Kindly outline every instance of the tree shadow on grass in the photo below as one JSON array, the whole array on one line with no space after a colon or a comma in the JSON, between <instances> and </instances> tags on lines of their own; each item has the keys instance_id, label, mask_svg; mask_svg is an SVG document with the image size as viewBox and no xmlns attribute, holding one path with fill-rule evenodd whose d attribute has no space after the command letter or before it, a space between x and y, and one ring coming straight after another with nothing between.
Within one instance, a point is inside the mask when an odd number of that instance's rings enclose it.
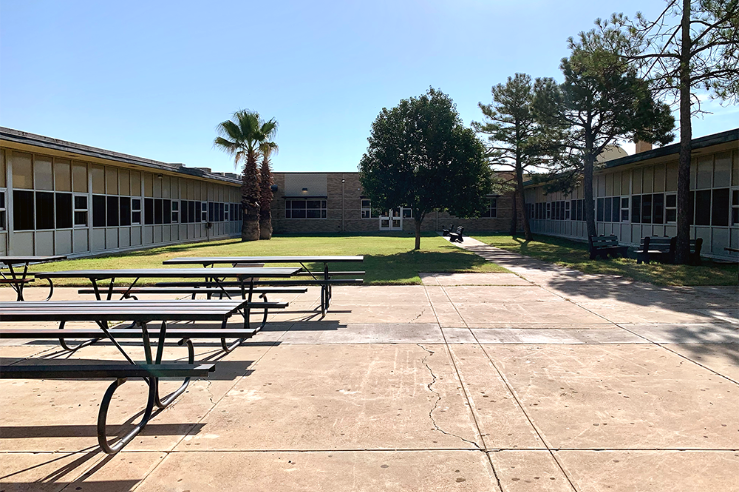
<instances>
[{"instance_id":1,"label":"tree shadow on grass","mask_svg":"<svg viewBox=\"0 0 739 492\"><path fill-rule=\"evenodd\" d=\"M469 271L475 271L490 263L485 258L463 251L412 251L405 252L388 255L368 255L364 256L365 283L372 284L392 283L397 284L418 284L420 272L435 273Z\"/></svg>"}]
</instances>

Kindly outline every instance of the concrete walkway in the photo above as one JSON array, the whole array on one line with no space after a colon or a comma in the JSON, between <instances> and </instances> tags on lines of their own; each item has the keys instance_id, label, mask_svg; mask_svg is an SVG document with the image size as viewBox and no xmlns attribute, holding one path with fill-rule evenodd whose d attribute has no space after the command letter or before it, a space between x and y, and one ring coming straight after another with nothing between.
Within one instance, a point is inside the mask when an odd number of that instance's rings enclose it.
<instances>
[{"instance_id":1,"label":"concrete walkway","mask_svg":"<svg viewBox=\"0 0 739 492\"><path fill-rule=\"evenodd\" d=\"M290 312L273 316L268 329L220 361L212 378L195 382L174 406L158 414L138 439L112 458L96 451L95 426L98 404L109 382L41 381L0 381L0 489L65 491L350 490L610 491L629 490L739 490L739 291L735 288L665 288L612 277L589 276L486 246L469 238L462 246L508 268L513 274L423 274L423 285L345 287L336 289L331 312L321 320L315 313L318 291L290 298ZM52 343L0 343L0 356L7 360L44 356L80 359L120 358L110 345L92 346L69 356ZM143 406L145 385L131 380L117 394L109 422L121 424ZM199 359L217 356L216 345L198 345ZM75 289L58 289L54 299L76 298ZM183 357L183 350L173 345L169 358ZM10 295L2 288L0 300Z\"/></svg>"}]
</instances>

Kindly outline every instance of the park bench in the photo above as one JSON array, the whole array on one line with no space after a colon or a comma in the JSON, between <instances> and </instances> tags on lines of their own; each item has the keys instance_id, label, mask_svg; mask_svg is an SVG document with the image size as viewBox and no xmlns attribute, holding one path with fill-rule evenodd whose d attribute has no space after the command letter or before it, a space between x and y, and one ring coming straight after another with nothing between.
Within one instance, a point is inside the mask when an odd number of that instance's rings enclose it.
<instances>
[{"instance_id":1,"label":"park bench","mask_svg":"<svg viewBox=\"0 0 739 492\"><path fill-rule=\"evenodd\" d=\"M37 264L42 263L65 259L66 255L57 255L53 256L0 256L0 263L8 268L8 272L0 272L0 284L5 284L14 289L17 294L17 301L24 301L23 293L24 287L35 280L32 274L28 273L28 268L31 263ZM53 294L53 285L51 281L47 279L49 286L49 293L46 300L49 300ZM14 266L23 265L22 271L15 271Z\"/></svg>"},{"instance_id":2,"label":"park bench","mask_svg":"<svg viewBox=\"0 0 739 492\"><path fill-rule=\"evenodd\" d=\"M463 237L464 227L461 226L456 229L456 232L450 232L449 234L450 242L457 242L462 243L463 241Z\"/></svg>"},{"instance_id":3,"label":"park bench","mask_svg":"<svg viewBox=\"0 0 739 492\"><path fill-rule=\"evenodd\" d=\"M609 255L615 259L619 256L626 257L629 249L625 246L619 246L618 239L615 235L603 236L589 236L589 245L590 261L600 257L607 260Z\"/></svg>"},{"instance_id":4,"label":"park bench","mask_svg":"<svg viewBox=\"0 0 739 492\"><path fill-rule=\"evenodd\" d=\"M676 250L677 237L666 237L648 236L641 239L639 248L636 252L637 260L637 264L644 262L648 264L652 260L657 260L663 263L674 263L675 252ZM700 265L700 252L702 248L702 238L690 239L690 247L688 263L692 265Z\"/></svg>"},{"instance_id":5,"label":"park bench","mask_svg":"<svg viewBox=\"0 0 739 492\"><path fill-rule=\"evenodd\" d=\"M195 363L191 338L220 338L224 349L229 351L253 334L256 330L225 329L229 317L244 305L245 301L189 301L73 301L51 302L0 302L0 322L24 322L35 323L45 321L60 322L59 329L30 327L0 330L0 338L62 339L90 337L94 340L75 346L75 350L101 338L107 338L125 358L125 362L101 361L96 364L74 362L67 360L27 359L0 366L0 379L114 379L102 399L98 415L97 430L98 443L103 451L109 454L117 453L144 429L151 417L154 406L165 408L185 391L192 377L207 377L215 368L214 364ZM106 430L107 413L115 391L129 378L140 378L145 380L149 387L146 407L139 423L112 445L108 440ZM180 338L178 345L188 344L188 359L186 363L162 362L165 341L173 337ZM142 339L145 363L135 362L118 342L119 338ZM168 330L167 323L173 321L221 321L221 329L206 329L194 327ZM159 378L185 378L180 387L165 397L159 395ZM99 329L63 329L66 322L93 321ZM108 323L122 320L133 322L130 328L109 328ZM162 322L157 329L148 329L147 323ZM236 343L228 345L225 336L237 337ZM151 338L156 338L156 355L152 354Z\"/></svg>"},{"instance_id":6,"label":"park bench","mask_svg":"<svg viewBox=\"0 0 739 492\"><path fill-rule=\"evenodd\" d=\"M443 228L442 231L442 236L449 236L451 232L454 228L453 224L450 224L448 228Z\"/></svg>"}]
</instances>

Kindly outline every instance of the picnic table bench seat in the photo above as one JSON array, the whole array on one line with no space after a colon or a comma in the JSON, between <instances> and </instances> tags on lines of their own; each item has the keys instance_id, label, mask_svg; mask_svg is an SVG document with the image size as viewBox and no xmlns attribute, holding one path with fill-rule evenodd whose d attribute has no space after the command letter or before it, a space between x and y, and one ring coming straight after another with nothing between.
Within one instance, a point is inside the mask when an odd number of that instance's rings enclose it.
<instances>
[{"instance_id":1,"label":"picnic table bench seat","mask_svg":"<svg viewBox=\"0 0 739 492\"><path fill-rule=\"evenodd\" d=\"M600 236L589 236L589 246L590 260L594 260L598 257L604 259L608 259L609 255L615 259L619 256L626 258L628 250L627 246L619 246L618 238L614 235L605 236L604 234Z\"/></svg>"},{"instance_id":2,"label":"picnic table bench seat","mask_svg":"<svg viewBox=\"0 0 739 492\"><path fill-rule=\"evenodd\" d=\"M195 364L194 351L190 338L220 338L225 350L236 345L227 346L224 336L238 336L236 344L254 334L255 330L229 330L225 329L228 318L244 306L246 301L85 301L0 302L0 321L23 322L55 321L61 323L58 330L33 326L0 330L0 336L8 338L57 338L64 340L79 336L90 336L94 340L108 338L126 360L120 363L101 361L96 364L44 359L27 359L0 366L0 378L7 379L115 379L103 396L98 414L97 431L98 442L102 450L109 454L117 453L142 430L150 419L154 407L165 408L187 389L191 377L207 377L214 369L214 364ZM115 391L130 377L141 377L149 385L146 407L138 424L112 444L108 440L106 430L107 413ZM187 362L163 362L165 340L172 337L180 337L179 345L187 344L188 352ZM137 338L143 341L145 363L135 362L118 342L118 338ZM198 329L196 325L185 328L168 330L168 321L215 321L221 323L221 329ZM185 378L179 388L163 398L159 393L159 378ZM94 321L100 330L64 330L64 323L79 321ZM108 328L108 322L122 320L134 323L128 328ZM148 329L147 323L162 322L158 329ZM152 353L151 338L156 338L156 354Z\"/></svg>"}]
</instances>

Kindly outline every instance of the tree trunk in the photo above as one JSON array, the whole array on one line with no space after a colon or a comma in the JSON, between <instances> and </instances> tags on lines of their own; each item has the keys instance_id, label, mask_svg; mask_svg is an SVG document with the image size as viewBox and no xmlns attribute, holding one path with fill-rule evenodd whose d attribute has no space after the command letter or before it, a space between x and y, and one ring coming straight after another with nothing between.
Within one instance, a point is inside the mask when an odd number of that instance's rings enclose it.
<instances>
[{"instance_id":1,"label":"tree trunk","mask_svg":"<svg viewBox=\"0 0 739 492\"><path fill-rule=\"evenodd\" d=\"M680 142L678 176L677 205L677 240L674 261L678 264L688 263L689 257L690 224L693 212L690 206L690 170L692 147L691 103L690 86L690 51L691 47L690 30L690 20L691 4L690 0L683 0L682 35L680 78Z\"/></svg>"},{"instance_id":2,"label":"tree trunk","mask_svg":"<svg viewBox=\"0 0 739 492\"><path fill-rule=\"evenodd\" d=\"M586 151L584 158L583 187L584 193L584 200L585 216L588 236L597 236L597 231L595 223L595 212L593 192L593 177L594 157L591 152Z\"/></svg>"},{"instance_id":3,"label":"tree trunk","mask_svg":"<svg viewBox=\"0 0 739 492\"><path fill-rule=\"evenodd\" d=\"M515 189L512 195L512 216L510 228L510 235L515 238L517 230L518 210L517 204L518 202L517 196L519 190Z\"/></svg>"},{"instance_id":4,"label":"tree trunk","mask_svg":"<svg viewBox=\"0 0 739 492\"><path fill-rule=\"evenodd\" d=\"M416 216L415 220L414 218L415 228L415 241L414 250L420 250L421 230L421 228L422 218L417 215Z\"/></svg>"},{"instance_id":5,"label":"tree trunk","mask_svg":"<svg viewBox=\"0 0 739 492\"><path fill-rule=\"evenodd\" d=\"M517 186L519 195L520 193L523 210L523 216L524 236L526 241L533 241L533 236L531 232L529 220L529 215L527 214L523 181L523 169L517 166L516 172Z\"/></svg>"},{"instance_id":6,"label":"tree trunk","mask_svg":"<svg viewBox=\"0 0 739 492\"><path fill-rule=\"evenodd\" d=\"M271 216L265 219L262 215L259 222L260 238L262 240L267 240L271 239L272 233Z\"/></svg>"},{"instance_id":7,"label":"tree trunk","mask_svg":"<svg viewBox=\"0 0 739 492\"><path fill-rule=\"evenodd\" d=\"M258 204L244 204L244 213L242 225L242 241L256 241L260 238L259 215L259 208Z\"/></svg>"}]
</instances>

